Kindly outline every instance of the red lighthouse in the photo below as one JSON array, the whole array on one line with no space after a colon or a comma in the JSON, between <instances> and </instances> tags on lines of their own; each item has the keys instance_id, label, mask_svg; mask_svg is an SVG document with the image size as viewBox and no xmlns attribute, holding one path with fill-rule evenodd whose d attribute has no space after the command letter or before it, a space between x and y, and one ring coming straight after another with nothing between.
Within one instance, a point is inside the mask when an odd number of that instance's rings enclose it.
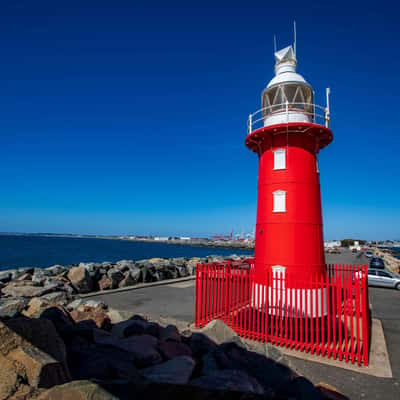
<instances>
[{"instance_id":1,"label":"red lighthouse","mask_svg":"<svg viewBox=\"0 0 400 400\"><path fill-rule=\"evenodd\" d=\"M247 147L258 154L259 160L257 218L255 242L255 280L260 285L265 285L264 278L269 271L285 275L286 271L292 276L300 276L303 283L308 275L320 275L326 270L323 243L323 228L318 163L318 152L332 141L333 135L329 128L329 90L327 89L327 107L321 107L314 104L314 93L312 87L296 70L297 64L296 53L291 45L275 53L275 76L269 83L262 93L262 109L249 116L248 127L248 134L245 141Z\"/></svg>"}]
</instances>

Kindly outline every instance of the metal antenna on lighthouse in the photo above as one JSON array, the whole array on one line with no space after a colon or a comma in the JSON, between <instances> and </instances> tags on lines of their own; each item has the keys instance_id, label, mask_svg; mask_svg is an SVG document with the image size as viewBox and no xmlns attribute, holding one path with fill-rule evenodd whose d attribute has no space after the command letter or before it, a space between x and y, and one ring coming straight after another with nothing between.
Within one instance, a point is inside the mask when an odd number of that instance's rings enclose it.
<instances>
[{"instance_id":1,"label":"metal antenna on lighthouse","mask_svg":"<svg viewBox=\"0 0 400 400\"><path fill-rule=\"evenodd\" d=\"M274 40L274 53L278 52L277 51L277 45L276 36L275 33L273 38Z\"/></svg>"},{"instance_id":2,"label":"metal antenna on lighthouse","mask_svg":"<svg viewBox=\"0 0 400 400\"><path fill-rule=\"evenodd\" d=\"M297 43L296 26L296 21L294 21L294 54L297 59L297 45L296 41Z\"/></svg>"}]
</instances>

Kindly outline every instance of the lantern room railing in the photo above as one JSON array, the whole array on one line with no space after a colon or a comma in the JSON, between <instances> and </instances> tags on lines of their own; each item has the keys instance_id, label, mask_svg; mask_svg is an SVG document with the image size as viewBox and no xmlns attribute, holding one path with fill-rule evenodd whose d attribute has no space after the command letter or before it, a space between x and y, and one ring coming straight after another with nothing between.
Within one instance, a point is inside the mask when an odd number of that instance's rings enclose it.
<instances>
[{"instance_id":1,"label":"lantern room railing","mask_svg":"<svg viewBox=\"0 0 400 400\"><path fill-rule=\"evenodd\" d=\"M330 115L329 108L310 103L286 102L285 103L275 104L271 106L265 107L249 115L247 122L247 135L258 129L264 127L264 123L271 117L281 117L282 123L296 122L289 118L291 114L302 115L306 117L313 123L329 128L330 124Z\"/></svg>"}]
</instances>

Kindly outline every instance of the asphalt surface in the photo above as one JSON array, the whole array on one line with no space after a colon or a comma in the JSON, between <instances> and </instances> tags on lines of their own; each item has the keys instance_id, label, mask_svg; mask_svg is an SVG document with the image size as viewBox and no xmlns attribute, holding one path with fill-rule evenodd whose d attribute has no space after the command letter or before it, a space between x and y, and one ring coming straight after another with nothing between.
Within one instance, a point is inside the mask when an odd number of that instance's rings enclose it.
<instances>
[{"instance_id":1,"label":"asphalt surface","mask_svg":"<svg viewBox=\"0 0 400 400\"><path fill-rule=\"evenodd\" d=\"M372 317L380 319L382 323L393 374L393 378L380 378L323 364L290 357L292 365L297 371L316 383L325 382L334 386L351 399L400 399L400 292L393 289L379 288L370 288L370 302L372 306ZM124 312L144 314L154 319L161 317L192 323L194 319L194 281L188 281L162 286L146 288L123 292L106 294L95 297L99 300L103 300L111 307ZM364 256L359 257L348 251L342 251L341 254L327 254L326 259L327 263L362 264L369 263Z\"/></svg>"}]
</instances>

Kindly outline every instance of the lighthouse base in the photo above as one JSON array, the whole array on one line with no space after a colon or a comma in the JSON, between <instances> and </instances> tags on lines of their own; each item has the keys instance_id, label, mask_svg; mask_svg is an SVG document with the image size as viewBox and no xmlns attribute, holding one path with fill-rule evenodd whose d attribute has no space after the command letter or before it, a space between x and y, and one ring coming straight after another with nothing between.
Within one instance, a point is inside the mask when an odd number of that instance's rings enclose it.
<instances>
[{"instance_id":1,"label":"lighthouse base","mask_svg":"<svg viewBox=\"0 0 400 400\"><path fill-rule=\"evenodd\" d=\"M274 315L276 314L286 318L301 318L305 317L320 318L327 315L327 292L326 288L295 288L285 287L285 280L277 282L273 282L271 287L264 284L259 284L255 283L253 289L252 294L251 305L261 311Z\"/></svg>"},{"instance_id":2,"label":"lighthouse base","mask_svg":"<svg viewBox=\"0 0 400 400\"><path fill-rule=\"evenodd\" d=\"M232 328L239 335L252 339L306 351L359 364L368 365L371 320L369 306L367 272L367 266L327 266L325 274L317 276L314 280L307 279L300 284L297 273L294 278L291 272L287 271L284 278L271 274L261 282L255 274L254 261L248 260L244 263L226 263L198 264L196 271L195 325L200 328L215 319L219 319Z\"/></svg>"}]
</instances>

